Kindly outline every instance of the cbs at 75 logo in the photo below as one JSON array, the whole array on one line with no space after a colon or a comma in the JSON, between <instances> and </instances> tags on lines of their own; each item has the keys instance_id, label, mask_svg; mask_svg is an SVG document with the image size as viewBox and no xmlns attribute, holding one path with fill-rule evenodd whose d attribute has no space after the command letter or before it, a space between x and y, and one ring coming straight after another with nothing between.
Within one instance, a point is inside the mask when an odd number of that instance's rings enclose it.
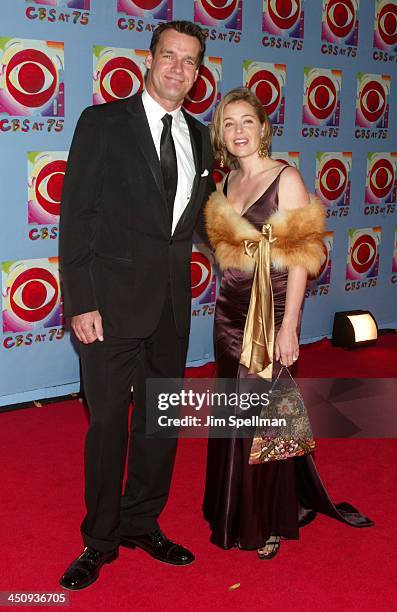
<instances>
[{"instance_id":1,"label":"cbs at 75 logo","mask_svg":"<svg viewBox=\"0 0 397 612\"><path fill-rule=\"evenodd\" d=\"M358 8L359 0L323 0L322 33L322 40L335 44L342 44L346 45L357 46L358 38Z\"/></svg>"},{"instance_id":2,"label":"cbs at 75 logo","mask_svg":"<svg viewBox=\"0 0 397 612\"><path fill-rule=\"evenodd\" d=\"M293 38L303 38L303 0L289 0L285 1L273 0L263 0L263 8L262 31L277 36L287 36Z\"/></svg>"},{"instance_id":3,"label":"cbs at 75 logo","mask_svg":"<svg viewBox=\"0 0 397 612\"><path fill-rule=\"evenodd\" d=\"M22 332L34 329L58 326L62 324L60 288L58 266L58 258L27 260L2 263L3 332Z\"/></svg>"},{"instance_id":4,"label":"cbs at 75 logo","mask_svg":"<svg viewBox=\"0 0 397 612\"><path fill-rule=\"evenodd\" d=\"M340 112L340 95L342 75L341 71L337 70L308 67L304 69L305 78L303 104L303 124L311 125L339 126Z\"/></svg>"},{"instance_id":5,"label":"cbs at 75 logo","mask_svg":"<svg viewBox=\"0 0 397 612\"><path fill-rule=\"evenodd\" d=\"M350 280L378 277L379 261L379 250L381 239L381 227L371 227L373 228L355 229L349 229L349 238L347 262L346 279Z\"/></svg>"},{"instance_id":6,"label":"cbs at 75 logo","mask_svg":"<svg viewBox=\"0 0 397 612\"><path fill-rule=\"evenodd\" d=\"M242 30L242 12L243 0L194 0L194 21L204 26L213 26L218 27L223 26L235 30Z\"/></svg>"},{"instance_id":7,"label":"cbs at 75 logo","mask_svg":"<svg viewBox=\"0 0 397 612\"><path fill-rule=\"evenodd\" d=\"M200 67L197 79L192 88L185 99L184 108L189 112L203 121L211 121L216 104L220 101L221 97L222 58L209 57L204 59L203 63Z\"/></svg>"},{"instance_id":8,"label":"cbs at 75 logo","mask_svg":"<svg viewBox=\"0 0 397 612\"><path fill-rule=\"evenodd\" d=\"M10 38L0 38L0 112L12 116L25 116L64 117L64 46L62 42L56 42Z\"/></svg>"},{"instance_id":9,"label":"cbs at 75 logo","mask_svg":"<svg viewBox=\"0 0 397 612\"><path fill-rule=\"evenodd\" d=\"M358 73L357 86L356 115L356 126L363 127L388 128L389 101L391 77L387 75Z\"/></svg>"},{"instance_id":10,"label":"cbs at 75 logo","mask_svg":"<svg viewBox=\"0 0 397 612\"><path fill-rule=\"evenodd\" d=\"M397 4L395 0L375 0L376 7L375 12L374 43L374 47L382 50L391 51L397 50Z\"/></svg>"},{"instance_id":11,"label":"cbs at 75 logo","mask_svg":"<svg viewBox=\"0 0 397 612\"><path fill-rule=\"evenodd\" d=\"M365 193L365 203L368 204L392 203L396 202L397 190L397 179L396 175L397 163L397 152L392 153L368 153L367 158L366 186Z\"/></svg>"},{"instance_id":12,"label":"cbs at 75 logo","mask_svg":"<svg viewBox=\"0 0 397 612\"><path fill-rule=\"evenodd\" d=\"M94 104L100 104L106 102L110 102L125 98L139 92L143 89L145 68L145 61L148 54L148 50L138 50L110 47L94 46L93 51L93 100Z\"/></svg>"}]
</instances>

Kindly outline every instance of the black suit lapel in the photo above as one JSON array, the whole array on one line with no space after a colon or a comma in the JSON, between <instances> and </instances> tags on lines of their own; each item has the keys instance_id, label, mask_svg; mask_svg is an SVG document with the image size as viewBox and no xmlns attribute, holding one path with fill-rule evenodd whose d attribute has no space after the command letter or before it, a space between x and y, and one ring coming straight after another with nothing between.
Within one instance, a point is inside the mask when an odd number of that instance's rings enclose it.
<instances>
[{"instance_id":1,"label":"black suit lapel","mask_svg":"<svg viewBox=\"0 0 397 612\"><path fill-rule=\"evenodd\" d=\"M128 100L127 109L131 115L128 121L129 128L133 131L134 141L140 148L153 175L156 184L162 197L164 206L162 207L168 222L169 222L168 206L166 200L160 163L151 133L149 125L141 98L139 93Z\"/></svg>"},{"instance_id":2,"label":"black suit lapel","mask_svg":"<svg viewBox=\"0 0 397 612\"><path fill-rule=\"evenodd\" d=\"M201 132L197 125L193 120L189 113L188 113L182 108L183 114L188 126L189 130L196 172L192 187L190 199L176 226L175 231L179 228L194 205L197 190L199 183L202 164L202 137Z\"/></svg>"}]
</instances>

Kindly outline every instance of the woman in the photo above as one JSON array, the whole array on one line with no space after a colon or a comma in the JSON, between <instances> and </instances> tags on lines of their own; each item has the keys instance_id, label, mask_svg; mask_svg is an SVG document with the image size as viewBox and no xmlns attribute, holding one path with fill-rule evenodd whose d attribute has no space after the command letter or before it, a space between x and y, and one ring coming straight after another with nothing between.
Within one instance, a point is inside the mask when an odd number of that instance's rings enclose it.
<instances>
[{"instance_id":1,"label":"woman","mask_svg":"<svg viewBox=\"0 0 397 612\"><path fill-rule=\"evenodd\" d=\"M324 213L321 203L308 193L298 170L270 158L271 125L260 102L250 90L242 88L230 91L216 109L212 130L213 147L221 166L233 167L221 186L209 199L205 210L208 235L223 274L215 314L215 339L218 377L242 379L258 376L276 380L282 366L291 367L299 357L298 335L307 276L318 271L321 263ZM299 456L266 458L263 463L256 464L252 438L234 438L228 439L209 439L206 486L203 510L212 531L211 541L225 549L235 546L248 550L256 549L260 559L273 559L280 547L280 538L295 539L299 538L299 526L309 523L319 511L355 526L369 526L374 524L348 504L333 505L324 489L313 462L310 445Z\"/></svg>"}]
</instances>

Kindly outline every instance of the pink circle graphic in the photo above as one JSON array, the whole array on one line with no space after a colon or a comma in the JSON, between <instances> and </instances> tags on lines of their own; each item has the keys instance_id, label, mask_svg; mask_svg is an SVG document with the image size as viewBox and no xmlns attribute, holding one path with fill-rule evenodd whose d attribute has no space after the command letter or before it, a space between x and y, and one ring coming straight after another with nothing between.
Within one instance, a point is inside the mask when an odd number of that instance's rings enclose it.
<instances>
[{"instance_id":1,"label":"pink circle graphic","mask_svg":"<svg viewBox=\"0 0 397 612\"><path fill-rule=\"evenodd\" d=\"M319 178L319 188L325 199L334 201L340 198L346 189L348 178L347 170L345 164L340 159L334 158L326 161L321 168Z\"/></svg>"},{"instance_id":2,"label":"pink circle graphic","mask_svg":"<svg viewBox=\"0 0 397 612\"><path fill-rule=\"evenodd\" d=\"M26 107L33 108L37 108L42 106L49 102L56 92L58 81L57 71L51 59L41 51L34 49L28 49L18 52L11 58L7 65L5 77L7 88L11 96L20 104Z\"/></svg>"},{"instance_id":3,"label":"pink circle graphic","mask_svg":"<svg viewBox=\"0 0 397 612\"><path fill-rule=\"evenodd\" d=\"M60 213L61 199L64 177L66 169L66 161L62 160L55 160L47 164L42 168L37 176L34 187L36 200L43 209L50 214L55 215L59 215Z\"/></svg>"},{"instance_id":4,"label":"pink circle graphic","mask_svg":"<svg viewBox=\"0 0 397 612\"><path fill-rule=\"evenodd\" d=\"M239 0L198 0L204 10L211 18L219 21L223 21L231 17L235 11L238 5Z\"/></svg>"},{"instance_id":5,"label":"pink circle graphic","mask_svg":"<svg viewBox=\"0 0 397 612\"><path fill-rule=\"evenodd\" d=\"M372 81L367 81L364 86L360 89L359 98L360 109L366 120L373 123L378 121L385 112L387 100L387 94L382 84L374 80Z\"/></svg>"},{"instance_id":6,"label":"pink circle graphic","mask_svg":"<svg viewBox=\"0 0 397 612\"><path fill-rule=\"evenodd\" d=\"M325 75L319 75L310 82L307 93L308 106L312 114L319 120L324 120L331 116L335 110L337 103L337 93L335 85L332 79Z\"/></svg>"},{"instance_id":7,"label":"pink circle graphic","mask_svg":"<svg viewBox=\"0 0 397 612\"><path fill-rule=\"evenodd\" d=\"M373 236L366 234L357 238L351 249L351 265L356 272L360 274L365 274L370 270L376 260L377 252L377 246Z\"/></svg>"},{"instance_id":8,"label":"pink circle graphic","mask_svg":"<svg viewBox=\"0 0 397 612\"><path fill-rule=\"evenodd\" d=\"M144 80L141 70L133 60L126 57L120 56L110 59L103 67L100 76L100 90L103 98L106 102L110 102L125 98L135 93L140 92L143 88Z\"/></svg>"},{"instance_id":9,"label":"pink circle graphic","mask_svg":"<svg viewBox=\"0 0 397 612\"><path fill-rule=\"evenodd\" d=\"M270 18L276 27L283 30L290 30L299 20L301 12L301 0L268 0L268 13Z\"/></svg>"},{"instance_id":10,"label":"pink circle graphic","mask_svg":"<svg viewBox=\"0 0 397 612\"><path fill-rule=\"evenodd\" d=\"M382 199L386 197L394 185L395 177L395 172L394 165L387 159L383 158L377 160L370 169L369 182L370 189L376 198Z\"/></svg>"},{"instance_id":11,"label":"pink circle graphic","mask_svg":"<svg viewBox=\"0 0 397 612\"><path fill-rule=\"evenodd\" d=\"M216 82L214 76L207 66L203 65L200 68L198 77L192 88L185 99L184 106L187 110L193 114L198 115L208 111L215 101L217 91L216 86Z\"/></svg>"},{"instance_id":12,"label":"pink circle graphic","mask_svg":"<svg viewBox=\"0 0 397 612\"><path fill-rule=\"evenodd\" d=\"M251 78L247 85L256 95L262 103L265 111L269 117L272 115L280 105L282 94L280 84L276 76L270 71L264 69L256 72Z\"/></svg>"},{"instance_id":13,"label":"pink circle graphic","mask_svg":"<svg viewBox=\"0 0 397 612\"><path fill-rule=\"evenodd\" d=\"M210 262L206 256L202 253L196 251L192 253L191 260L191 283L192 297L196 299L205 292L211 282L212 274L212 267Z\"/></svg>"},{"instance_id":14,"label":"pink circle graphic","mask_svg":"<svg viewBox=\"0 0 397 612\"><path fill-rule=\"evenodd\" d=\"M346 38L354 29L357 17L355 6L351 0L330 0L327 7L326 16L327 24L332 33L338 38Z\"/></svg>"},{"instance_id":15,"label":"pink circle graphic","mask_svg":"<svg viewBox=\"0 0 397 612\"><path fill-rule=\"evenodd\" d=\"M48 317L58 302L59 296L59 290L57 281L53 275L47 270L43 268L31 268L21 273L15 280L12 285L10 291L10 306L15 315L24 321L31 323L35 323Z\"/></svg>"},{"instance_id":16,"label":"pink circle graphic","mask_svg":"<svg viewBox=\"0 0 397 612\"><path fill-rule=\"evenodd\" d=\"M397 8L396 4L390 3L384 5L378 15L377 23L377 27L379 34L384 42L389 46L393 46L397 44Z\"/></svg>"}]
</instances>

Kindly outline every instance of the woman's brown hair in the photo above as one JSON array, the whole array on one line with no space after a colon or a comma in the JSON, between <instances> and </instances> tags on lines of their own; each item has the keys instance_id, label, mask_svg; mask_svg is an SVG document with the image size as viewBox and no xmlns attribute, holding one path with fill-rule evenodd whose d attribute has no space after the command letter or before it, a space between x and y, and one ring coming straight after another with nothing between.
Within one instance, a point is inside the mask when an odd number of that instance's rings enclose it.
<instances>
[{"instance_id":1,"label":"woman's brown hair","mask_svg":"<svg viewBox=\"0 0 397 612\"><path fill-rule=\"evenodd\" d=\"M234 167L238 166L237 158L228 152L223 141L223 124L224 110L227 105L236 102L243 101L248 103L252 107L256 114L259 121L263 126L262 146L269 150L271 144L272 132L272 126L262 104L255 94L249 88L241 87L232 90L225 95L217 107L215 111L212 124L210 126L211 139L214 151L215 158L219 161L223 159L225 165L229 167Z\"/></svg>"}]
</instances>

